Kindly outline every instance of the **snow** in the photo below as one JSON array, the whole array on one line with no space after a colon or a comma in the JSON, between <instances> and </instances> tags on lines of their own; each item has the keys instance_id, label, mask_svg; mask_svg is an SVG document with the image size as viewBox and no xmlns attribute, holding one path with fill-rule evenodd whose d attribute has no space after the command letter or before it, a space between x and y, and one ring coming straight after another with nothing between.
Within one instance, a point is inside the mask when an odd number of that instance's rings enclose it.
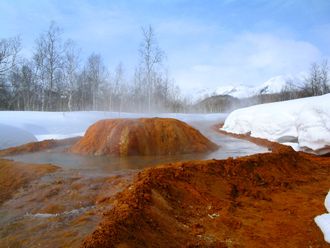
<instances>
[{"instance_id":1,"label":"snow","mask_svg":"<svg viewBox=\"0 0 330 248\"><path fill-rule=\"evenodd\" d=\"M330 213L330 192L329 192L326 197L325 200L324 204L327 211Z\"/></svg>"},{"instance_id":2,"label":"snow","mask_svg":"<svg viewBox=\"0 0 330 248\"><path fill-rule=\"evenodd\" d=\"M244 85L232 86L228 85L230 86L221 86L216 89L216 95L229 95L233 97L240 98L245 98L253 96L256 94L255 88L253 87L246 86Z\"/></svg>"},{"instance_id":3,"label":"snow","mask_svg":"<svg viewBox=\"0 0 330 248\"><path fill-rule=\"evenodd\" d=\"M197 89L197 88L193 90L192 99L193 101L202 100L208 97L215 95L229 95L233 97L240 98L246 98L261 94L269 94L278 93L286 86L288 82L292 82L299 85L303 82L306 76L306 73L302 72L295 75L288 74L286 75L281 75L275 76L260 84L255 86L240 84L226 85L217 87L213 89L209 88Z\"/></svg>"},{"instance_id":4,"label":"snow","mask_svg":"<svg viewBox=\"0 0 330 248\"><path fill-rule=\"evenodd\" d=\"M281 91L287 84L290 81L300 84L303 80L303 74L295 76L289 75L281 75L273 77L261 84L256 86L246 86L242 85L236 86L219 87L216 92L220 95L221 94L225 94L230 95L237 98L245 98L250 97L261 94L272 94L281 92Z\"/></svg>"},{"instance_id":5,"label":"snow","mask_svg":"<svg viewBox=\"0 0 330 248\"><path fill-rule=\"evenodd\" d=\"M16 146L31 142L37 141L36 137L32 134L29 132L19 128L2 124L0 122L0 149Z\"/></svg>"},{"instance_id":6,"label":"snow","mask_svg":"<svg viewBox=\"0 0 330 248\"><path fill-rule=\"evenodd\" d=\"M154 114L107 112L100 111L62 112L11 111L0 111L0 149L23 144L29 142L38 140L39 141L49 139L61 139L79 136L83 136L87 128L98 120L113 118L129 118L152 117L163 117L176 118L185 122L207 121L218 122L225 118L226 114L178 114L174 113Z\"/></svg>"},{"instance_id":7,"label":"snow","mask_svg":"<svg viewBox=\"0 0 330 248\"><path fill-rule=\"evenodd\" d=\"M258 85L234 84L224 85L212 88L208 87L200 88L195 88L191 89L188 95L189 99L193 102L197 102L205 99L212 96L221 95L229 95L239 99L252 97L256 95L263 94L270 94L279 93L286 86L288 82L294 83L296 87L302 84L307 76L306 72L300 72L295 75L289 74L284 75L280 75L272 77L266 81Z\"/></svg>"},{"instance_id":8,"label":"snow","mask_svg":"<svg viewBox=\"0 0 330 248\"><path fill-rule=\"evenodd\" d=\"M325 94L327 95L299 99L274 103L262 104L236 110L231 113L227 118L222 129L225 131L240 134L251 133L251 136L287 144L292 144L293 148L299 150L313 151L321 153L327 151L326 149L330 149L330 94Z\"/></svg>"},{"instance_id":9,"label":"snow","mask_svg":"<svg viewBox=\"0 0 330 248\"><path fill-rule=\"evenodd\" d=\"M328 212L328 213L323 214L316 217L314 219L316 223L323 233L324 234L324 238L326 242L330 243L330 204L330 191L329 191L325 199L324 205Z\"/></svg>"},{"instance_id":10,"label":"snow","mask_svg":"<svg viewBox=\"0 0 330 248\"><path fill-rule=\"evenodd\" d=\"M287 82L289 79L289 77L281 76L275 76L277 77L273 77L265 82L259 86L256 87L255 90L258 93L269 94L282 92L280 91L286 86Z\"/></svg>"}]
</instances>

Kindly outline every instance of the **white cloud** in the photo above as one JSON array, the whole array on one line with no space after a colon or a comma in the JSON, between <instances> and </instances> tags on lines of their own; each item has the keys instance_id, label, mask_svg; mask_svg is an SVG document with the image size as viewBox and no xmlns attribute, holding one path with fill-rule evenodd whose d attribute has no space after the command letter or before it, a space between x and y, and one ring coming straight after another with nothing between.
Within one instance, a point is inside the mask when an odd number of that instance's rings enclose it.
<instances>
[{"instance_id":1,"label":"white cloud","mask_svg":"<svg viewBox=\"0 0 330 248\"><path fill-rule=\"evenodd\" d=\"M182 88L205 87L216 87L221 85L236 84L243 84L254 85L259 84L276 75L291 74L295 74L309 69L311 62L319 61L322 57L318 48L309 42L297 40L290 38L282 38L271 34L259 33L243 33L238 35L229 42L212 46L211 45L206 49L194 50L190 54L183 50L185 58L186 66L177 67L174 72L178 82ZM194 61L196 57L201 61L207 61L202 64L191 63L188 61Z\"/></svg>"}]
</instances>

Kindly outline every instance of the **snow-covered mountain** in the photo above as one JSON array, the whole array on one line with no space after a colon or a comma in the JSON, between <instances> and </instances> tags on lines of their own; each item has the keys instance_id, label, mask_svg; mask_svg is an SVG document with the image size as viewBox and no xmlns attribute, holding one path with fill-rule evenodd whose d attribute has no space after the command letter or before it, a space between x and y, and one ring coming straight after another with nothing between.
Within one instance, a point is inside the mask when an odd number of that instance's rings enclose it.
<instances>
[{"instance_id":1,"label":"snow-covered mountain","mask_svg":"<svg viewBox=\"0 0 330 248\"><path fill-rule=\"evenodd\" d=\"M230 85L226 86L221 86L216 89L216 95L229 95L238 98L243 98L250 97L254 95L256 90L255 87L252 87L243 85L233 86Z\"/></svg>"},{"instance_id":2,"label":"snow-covered mountain","mask_svg":"<svg viewBox=\"0 0 330 248\"><path fill-rule=\"evenodd\" d=\"M237 98L243 98L250 97L255 95L264 94L269 94L278 93L286 86L289 81L293 82L296 84L301 84L304 79L304 75L302 74L297 76L288 75L284 76L282 75L273 77L266 81L260 85L254 86L247 86L243 85L233 86L221 86L217 88L216 93L216 94L221 95L230 95Z\"/></svg>"},{"instance_id":3,"label":"snow-covered mountain","mask_svg":"<svg viewBox=\"0 0 330 248\"><path fill-rule=\"evenodd\" d=\"M194 99L204 99L204 98L216 95L229 95L238 98L244 98L251 97L255 95L264 94L268 94L279 93L286 85L290 81L296 84L301 84L305 77L305 73L300 74L295 76L289 75L282 75L273 77L261 84L256 86L238 85L234 85L220 86L216 89L212 89L208 88L196 90Z\"/></svg>"}]
</instances>

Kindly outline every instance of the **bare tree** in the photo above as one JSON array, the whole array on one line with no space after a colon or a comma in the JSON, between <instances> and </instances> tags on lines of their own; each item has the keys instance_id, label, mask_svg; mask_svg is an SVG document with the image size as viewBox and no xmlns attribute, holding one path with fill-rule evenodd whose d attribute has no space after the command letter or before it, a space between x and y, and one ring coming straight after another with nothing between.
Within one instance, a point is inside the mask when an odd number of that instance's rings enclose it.
<instances>
[{"instance_id":1,"label":"bare tree","mask_svg":"<svg viewBox=\"0 0 330 248\"><path fill-rule=\"evenodd\" d=\"M325 59L321 65L320 70L320 78L321 82L322 94L325 94L330 92L329 78L328 75L329 70L328 61L326 60Z\"/></svg>"},{"instance_id":2,"label":"bare tree","mask_svg":"<svg viewBox=\"0 0 330 248\"><path fill-rule=\"evenodd\" d=\"M48 110L54 110L56 102L54 101L53 96L57 96L56 88L61 80L63 75L63 64L64 48L63 44L61 40L61 32L59 27L53 22L52 22L49 28L46 32L42 34L36 42L36 51L34 55L34 59L36 64L38 68L38 72L41 83L44 84L45 94L44 100L43 109L46 108Z\"/></svg>"},{"instance_id":3,"label":"bare tree","mask_svg":"<svg viewBox=\"0 0 330 248\"><path fill-rule=\"evenodd\" d=\"M143 41L142 42L139 50L140 60L140 66L144 73L144 80L147 87L148 103L148 111L151 112L151 107L152 95L154 88L154 84L153 77L156 72L157 67L161 65L164 55L162 51L159 47L156 40L155 34L153 29L150 25L146 28L142 28Z\"/></svg>"},{"instance_id":4,"label":"bare tree","mask_svg":"<svg viewBox=\"0 0 330 248\"><path fill-rule=\"evenodd\" d=\"M18 54L21 49L21 41L20 37L13 37L15 38L4 39L0 40L0 77L4 76L6 72L7 72L13 68L17 59Z\"/></svg>"},{"instance_id":5,"label":"bare tree","mask_svg":"<svg viewBox=\"0 0 330 248\"><path fill-rule=\"evenodd\" d=\"M63 88L65 96L68 98L67 102L67 106L69 111L72 111L73 107L73 97L74 93L76 90L78 77L79 61L80 61L79 56L79 49L77 49L73 41L69 40L70 41L67 41L65 45L66 49L65 48L64 63L64 86Z\"/></svg>"},{"instance_id":6,"label":"bare tree","mask_svg":"<svg viewBox=\"0 0 330 248\"><path fill-rule=\"evenodd\" d=\"M30 61L25 60L21 63L12 69L10 75L10 79L12 87L12 93L13 95L12 104L14 104L15 108L21 110L26 110L33 109L34 105L34 100L35 102L37 92L34 77L33 71Z\"/></svg>"},{"instance_id":7,"label":"bare tree","mask_svg":"<svg viewBox=\"0 0 330 248\"><path fill-rule=\"evenodd\" d=\"M125 89L124 84L124 73L123 64L121 63L119 63L116 68L115 71L114 75L113 84L111 88L110 97L109 96L110 109L119 111L120 113L122 109L122 104L123 98L125 94L124 89Z\"/></svg>"},{"instance_id":8,"label":"bare tree","mask_svg":"<svg viewBox=\"0 0 330 248\"><path fill-rule=\"evenodd\" d=\"M329 93L329 88L330 90L329 83L328 72L329 70L327 61L325 60L321 65L314 62L311 66L309 76L306 78L304 86L302 91L304 96L315 96L324 94Z\"/></svg>"},{"instance_id":9,"label":"bare tree","mask_svg":"<svg viewBox=\"0 0 330 248\"><path fill-rule=\"evenodd\" d=\"M87 63L85 67L86 72L91 94L91 102L92 108L93 110L97 110L99 106L99 101L100 87L103 82L104 82L106 75L106 70L103 64L102 60L101 55L92 53L88 58Z\"/></svg>"}]
</instances>

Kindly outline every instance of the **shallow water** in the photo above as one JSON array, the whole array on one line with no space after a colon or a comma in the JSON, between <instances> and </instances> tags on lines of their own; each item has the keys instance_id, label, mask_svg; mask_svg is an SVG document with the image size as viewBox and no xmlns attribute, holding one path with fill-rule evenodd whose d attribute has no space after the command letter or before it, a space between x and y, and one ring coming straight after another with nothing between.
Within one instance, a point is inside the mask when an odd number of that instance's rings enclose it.
<instances>
[{"instance_id":1,"label":"shallow water","mask_svg":"<svg viewBox=\"0 0 330 248\"><path fill-rule=\"evenodd\" d=\"M54 173L45 176L22 189L10 200L0 206L0 247L79 247L81 240L94 230L101 218L101 213L112 208L110 198L127 187L139 170L159 164L180 161L208 159L221 159L242 156L258 153L267 152L267 149L246 141L223 135L211 129L215 122L199 121L190 124L201 131L207 137L220 146L219 150L206 154L191 154L171 156L149 156L115 157L105 157L82 156L63 152L65 146L47 151L7 157L14 160L31 163L48 163L59 165L62 169ZM218 120L217 123L224 121Z\"/></svg>"},{"instance_id":2,"label":"shallow water","mask_svg":"<svg viewBox=\"0 0 330 248\"><path fill-rule=\"evenodd\" d=\"M257 153L262 153L267 152L266 148L258 146L252 143L247 141L226 136L217 132L210 127L216 123L203 121L199 122L189 123L200 131L212 141L220 146L220 148L213 152L205 154L189 154L179 155L157 156L141 156L119 157L95 156L85 156L63 152L64 147L46 151L19 155L5 157L18 161L32 163L49 163L61 166L62 168L69 169L90 170L94 172L101 171L105 173L112 173L116 171L135 169L141 169L160 164L182 161L209 159L224 159L230 157L236 157L249 155Z\"/></svg>"}]
</instances>

